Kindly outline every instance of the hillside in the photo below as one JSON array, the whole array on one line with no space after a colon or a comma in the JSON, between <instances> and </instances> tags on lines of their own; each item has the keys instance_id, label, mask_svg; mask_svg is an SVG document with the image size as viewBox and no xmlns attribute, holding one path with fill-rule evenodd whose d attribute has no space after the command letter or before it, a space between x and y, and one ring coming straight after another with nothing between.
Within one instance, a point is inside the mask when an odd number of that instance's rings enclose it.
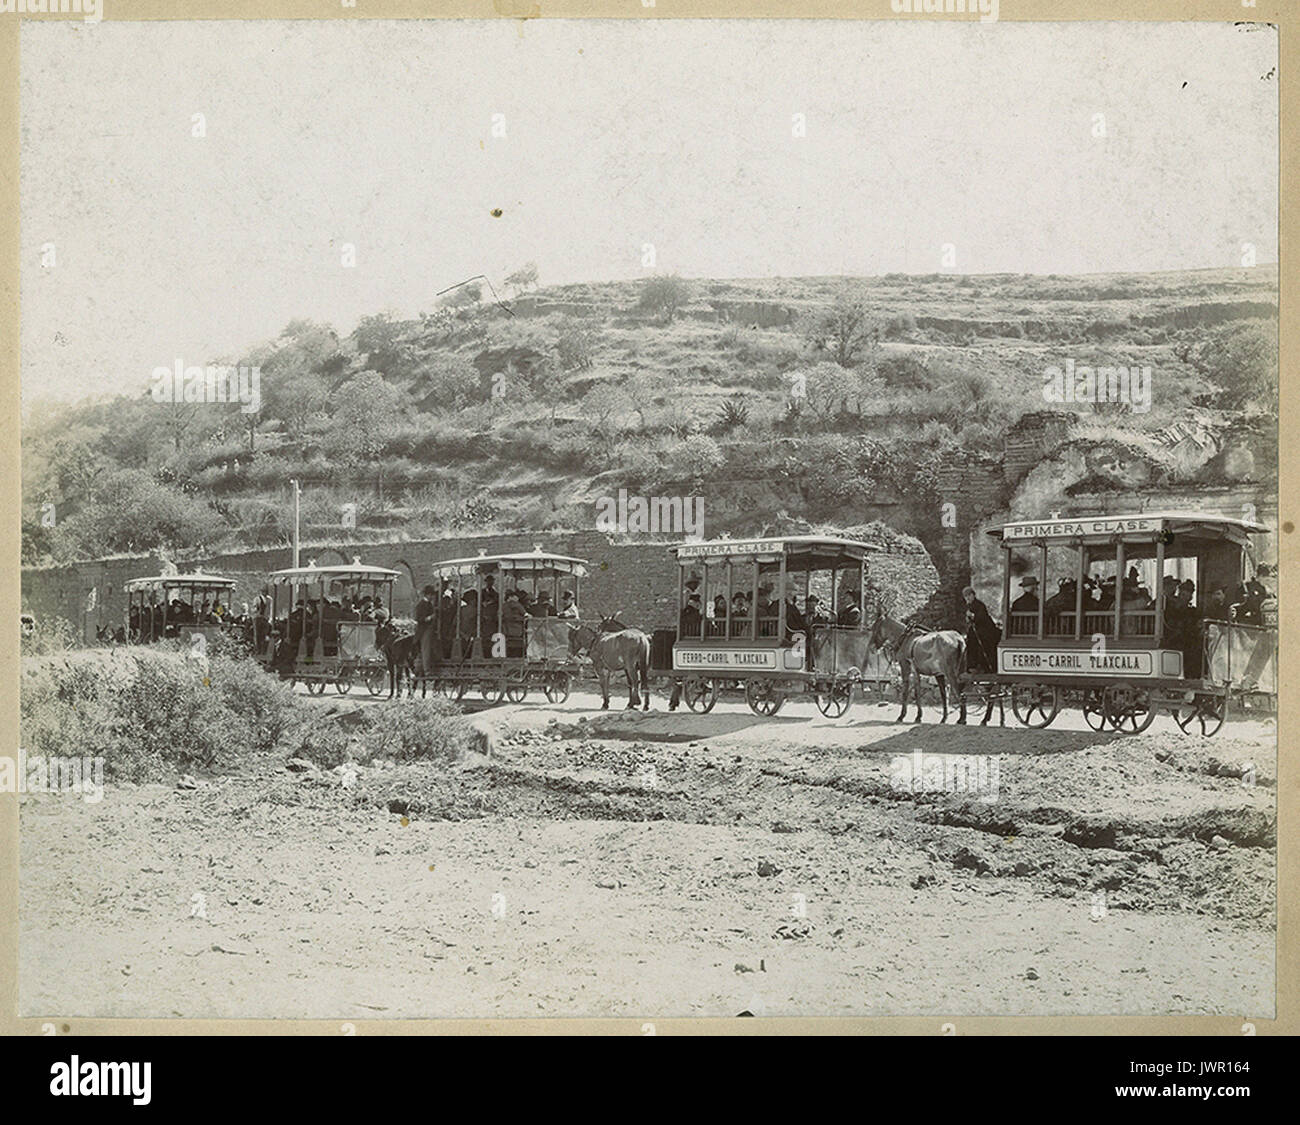
<instances>
[{"instance_id":1,"label":"hillside","mask_svg":"<svg viewBox=\"0 0 1300 1125\"><path fill-rule=\"evenodd\" d=\"M1047 409L1068 413L1074 438L1125 442L1159 460L1172 432L1214 433L1276 415L1277 268L1084 277L922 276L618 282L537 288L496 301L464 290L426 315L404 322L379 313L342 338L329 327L300 320L244 356L217 359L259 367L261 404L255 415L225 403L158 403L148 396L94 400L35 411L24 432L24 563L34 564L161 550L180 560L199 553L284 543L290 528L289 480L302 482L304 538L337 542L495 530L590 529L603 496L701 497L707 535L867 522L940 502L937 480L945 468L1000 459L1016 426ZM1044 399L1045 371L1067 365L1150 367L1149 401L1059 404Z\"/></svg>"}]
</instances>

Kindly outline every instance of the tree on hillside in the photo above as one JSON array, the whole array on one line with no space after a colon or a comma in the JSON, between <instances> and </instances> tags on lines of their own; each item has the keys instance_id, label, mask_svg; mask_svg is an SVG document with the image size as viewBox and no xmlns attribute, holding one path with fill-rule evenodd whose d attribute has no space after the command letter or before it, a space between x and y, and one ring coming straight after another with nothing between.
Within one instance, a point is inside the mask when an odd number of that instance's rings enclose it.
<instances>
[{"instance_id":1,"label":"tree on hillside","mask_svg":"<svg viewBox=\"0 0 1300 1125\"><path fill-rule=\"evenodd\" d=\"M830 308L813 317L807 328L806 337L815 352L827 354L841 367L851 367L862 361L877 344L880 336L879 326L874 322L865 304L859 299L846 295L837 300Z\"/></svg>"},{"instance_id":2,"label":"tree on hillside","mask_svg":"<svg viewBox=\"0 0 1300 1125\"><path fill-rule=\"evenodd\" d=\"M414 362L414 348L404 337L409 327L405 322L395 320L390 314L385 312L361 319L351 336L358 354L362 356L367 367L391 379L408 375Z\"/></svg>"},{"instance_id":3,"label":"tree on hillside","mask_svg":"<svg viewBox=\"0 0 1300 1125\"><path fill-rule=\"evenodd\" d=\"M596 335L590 327L579 323L572 323L565 326L555 346L560 366L566 371L588 370L593 366Z\"/></svg>"},{"instance_id":4,"label":"tree on hillside","mask_svg":"<svg viewBox=\"0 0 1300 1125\"><path fill-rule=\"evenodd\" d=\"M548 424L554 428L557 411L568 395L568 384L566 375L558 363L551 359L546 359L531 366L525 375L515 377L522 377L529 392L535 400L547 410Z\"/></svg>"},{"instance_id":5,"label":"tree on hillside","mask_svg":"<svg viewBox=\"0 0 1300 1125\"><path fill-rule=\"evenodd\" d=\"M539 280L538 268L536 262L529 262L505 278L504 285L515 293L520 293L526 290L536 288Z\"/></svg>"},{"instance_id":6,"label":"tree on hillside","mask_svg":"<svg viewBox=\"0 0 1300 1125\"><path fill-rule=\"evenodd\" d=\"M423 396L420 401L421 408L431 412L458 411L483 400L482 378L478 370L470 361L459 355L436 354L419 368L416 393Z\"/></svg>"},{"instance_id":7,"label":"tree on hillside","mask_svg":"<svg viewBox=\"0 0 1300 1125\"><path fill-rule=\"evenodd\" d=\"M376 465L378 494L382 502L383 468L380 456L385 445L394 435L402 419L403 394L374 370L365 370L344 383L333 395L334 411L329 435L335 449L344 455L358 461L370 461Z\"/></svg>"},{"instance_id":8,"label":"tree on hillside","mask_svg":"<svg viewBox=\"0 0 1300 1125\"><path fill-rule=\"evenodd\" d=\"M638 302L638 308L661 316L665 324L671 323L680 307L689 299L690 288L686 281L674 274L652 277L643 283Z\"/></svg>"},{"instance_id":9,"label":"tree on hillside","mask_svg":"<svg viewBox=\"0 0 1300 1125\"><path fill-rule=\"evenodd\" d=\"M593 425L595 431L609 448L618 434L621 415L628 411L630 404L626 394L620 387L608 382L595 384L581 399L581 412Z\"/></svg>"},{"instance_id":10,"label":"tree on hillside","mask_svg":"<svg viewBox=\"0 0 1300 1125\"><path fill-rule=\"evenodd\" d=\"M1174 353L1217 388L1210 397L1215 405L1225 409L1273 412L1277 409L1279 357L1276 325L1260 321L1250 321L1222 327L1193 344L1179 344Z\"/></svg>"}]
</instances>

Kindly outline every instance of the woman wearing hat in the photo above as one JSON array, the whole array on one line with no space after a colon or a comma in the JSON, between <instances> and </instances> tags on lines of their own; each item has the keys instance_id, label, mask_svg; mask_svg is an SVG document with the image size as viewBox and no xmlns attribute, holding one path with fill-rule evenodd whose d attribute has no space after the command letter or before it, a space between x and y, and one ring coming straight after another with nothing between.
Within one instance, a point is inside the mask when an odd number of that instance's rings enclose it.
<instances>
[{"instance_id":1,"label":"woman wearing hat","mask_svg":"<svg viewBox=\"0 0 1300 1125\"><path fill-rule=\"evenodd\" d=\"M1001 639L1001 630L991 617L985 604L977 596L973 587L967 586L961 592L966 605L968 668L972 671L995 672L997 647Z\"/></svg>"}]
</instances>

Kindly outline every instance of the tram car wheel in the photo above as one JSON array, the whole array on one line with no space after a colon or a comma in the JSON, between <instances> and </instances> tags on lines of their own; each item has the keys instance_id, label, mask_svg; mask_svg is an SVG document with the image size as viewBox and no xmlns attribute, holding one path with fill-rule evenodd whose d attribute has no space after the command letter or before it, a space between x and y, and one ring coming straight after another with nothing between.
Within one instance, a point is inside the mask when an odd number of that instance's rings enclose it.
<instances>
[{"instance_id":1,"label":"tram car wheel","mask_svg":"<svg viewBox=\"0 0 1300 1125\"><path fill-rule=\"evenodd\" d=\"M694 712L703 714L711 711L717 701L719 689L716 681L707 679L687 679L683 685L683 698L690 710Z\"/></svg>"},{"instance_id":2,"label":"tram car wheel","mask_svg":"<svg viewBox=\"0 0 1300 1125\"><path fill-rule=\"evenodd\" d=\"M1103 697L1103 691L1098 689L1089 689L1084 694L1081 707L1084 719L1088 726L1095 731L1104 731L1108 724L1105 712Z\"/></svg>"},{"instance_id":3,"label":"tram car wheel","mask_svg":"<svg viewBox=\"0 0 1300 1125\"><path fill-rule=\"evenodd\" d=\"M1032 683L1017 683L1012 687L1011 694L1012 709L1016 717L1024 726L1036 729L1046 728L1053 722L1059 711L1060 703L1060 692L1056 685Z\"/></svg>"},{"instance_id":4,"label":"tram car wheel","mask_svg":"<svg viewBox=\"0 0 1300 1125\"><path fill-rule=\"evenodd\" d=\"M1146 730L1154 719L1156 710L1150 690L1124 682L1107 685L1104 692L1103 704L1106 717L1111 726L1120 733L1135 734Z\"/></svg>"},{"instance_id":5,"label":"tram car wheel","mask_svg":"<svg viewBox=\"0 0 1300 1125\"><path fill-rule=\"evenodd\" d=\"M527 695L528 689L526 684L511 684L506 689L506 697L510 703L519 703L523 702Z\"/></svg>"},{"instance_id":6,"label":"tram car wheel","mask_svg":"<svg viewBox=\"0 0 1300 1125\"><path fill-rule=\"evenodd\" d=\"M568 700L571 689L571 676L567 673L555 673L547 682L544 690L547 700L554 704L561 704Z\"/></svg>"},{"instance_id":7,"label":"tram car wheel","mask_svg":"<svg viewBox=\"0 0 1300 1125\"><path fill-rule=\"evenodd\" d=\"M746 702L755 714L765 717L774 716L781 710L785 697L783 692L767 680L746 680L745 689Z\"/></svg>"},{"instance_id":8,"label":"tram car wheel","mask_svg":"<svg viewBox=\"0 0 1300 1125\"><path fill-rule=\"evenodd\" d=\"M362 675L363 682L371 695L376 696L382 693L387 683L387 671L381 667L373 666L365 669Z\"/></svg>"},{"instance_id":9,"label":"tram car wheel","mask_svg":"<svg viewBox=\"0 0 1300 1125\"><path fill-rule=\"evenodd\" d=\"M466 685L463 681L451 678L445 678L437 681L437 689L440 694L451 701L459 701L465 693Z\"/></svg>"},{"instance_id":10,"label":"tram car wheel","mask_svg":"<svg viewBox=\"0 0 1300 1125\"><path fill-rule=\"evenodd\" d=\"M1222 694L1197 693L1194 702L1190 704L1185 703L1171 709L1176 723L1184 733L1195 734L1205 737L1212 737L1221 729L1226 715L1227 705L1226 692Z\"/></svg>"},{"instance_id":11,"label":"tram car wheel","mask_svg":"<svg viewBox=\"0 0 1300 1125\"><path fill-rule=\"evenodd\" d=\"M340 695L346 695L351 689L353 681L353 672L350 670L344 670L339 673L334 682L335 690Z\"/></svg>"},{"instance_id":12,"label":"tram car wheel","mask_svg":"<svg viewBox=\"0 0 1300 1125\"><path fill-rule=\"evenodd\" d=\"M815 690L815 702L820 712L826 717L839 718L849 711L852 700L852 684L847 682L820 683Z\"/></svg>"}]
</instances>

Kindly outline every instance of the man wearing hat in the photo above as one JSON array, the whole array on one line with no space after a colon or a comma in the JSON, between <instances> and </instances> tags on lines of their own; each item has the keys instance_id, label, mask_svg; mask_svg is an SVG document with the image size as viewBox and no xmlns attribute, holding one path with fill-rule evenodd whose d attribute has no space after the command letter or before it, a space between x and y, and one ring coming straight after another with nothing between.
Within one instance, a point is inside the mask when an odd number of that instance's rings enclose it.
<instances>
[{"instance_id":1,"label":"man wearing hat","mask_svg":"<svg viewBox=\"0 0 1300 1125\"><path fill-rule=\"evenodd\" d=\"M579 619L579 611L576 603L575 596L572 590L565 590L561 597L561 607L557 615L559 618L575 619Z\"/></svg>"},{"instance_id":2,"label":"man wearing hat","mask_svg":"<svg viewBox=\"0 0 1300 1125\"><path fill-rule=\"evenodd\" d=\"M1019 584L1024 592L1013 602L1010 608L1012 613L1037 613L1039 606L1037 588L1039 584L1038 578L1032 575L1028 575L1020 580Z\"/></svg>"}]
</instances>

